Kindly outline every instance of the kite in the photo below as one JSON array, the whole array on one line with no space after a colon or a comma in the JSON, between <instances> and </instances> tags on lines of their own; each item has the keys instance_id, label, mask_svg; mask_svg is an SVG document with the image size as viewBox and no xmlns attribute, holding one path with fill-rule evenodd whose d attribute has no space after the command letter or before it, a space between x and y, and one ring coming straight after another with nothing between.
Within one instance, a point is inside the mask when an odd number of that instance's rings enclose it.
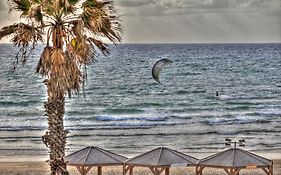
<instances>
[{"instance_id":1,"label":"kite","mask_svg":"<svg viewBox=\"0 0 281 175\"><path fill-rule=\"evenodd\" d=\"M161 70L167 65L173 62L174 61L172 61L168 59L161 59L157 61L154 65L152 69L152 75L153 79L159 83L160 84L161 84L159 78Z\"/></svg>"}]
</instances>

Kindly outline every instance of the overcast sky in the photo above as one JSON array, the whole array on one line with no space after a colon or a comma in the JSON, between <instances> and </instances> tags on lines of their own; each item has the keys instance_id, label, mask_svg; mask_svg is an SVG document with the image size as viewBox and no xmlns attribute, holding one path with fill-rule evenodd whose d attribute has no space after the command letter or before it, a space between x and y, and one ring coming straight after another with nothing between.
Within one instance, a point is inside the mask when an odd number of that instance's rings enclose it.
<instances>
[{"instance_id":1,"label":"overcast sky","mask_svg":"<svg viewBox=\"0 0 281 175\"><path fill-rule=\"evenodd\" d=\"M257 42L281 42L281 0L114 0L117 6L124 28L123 43L211 43L218 43ZM13 23L19 17L15 14L8 14L8 8L5 0L0 0L0 27Z\"/></svg>"}]
</instances>

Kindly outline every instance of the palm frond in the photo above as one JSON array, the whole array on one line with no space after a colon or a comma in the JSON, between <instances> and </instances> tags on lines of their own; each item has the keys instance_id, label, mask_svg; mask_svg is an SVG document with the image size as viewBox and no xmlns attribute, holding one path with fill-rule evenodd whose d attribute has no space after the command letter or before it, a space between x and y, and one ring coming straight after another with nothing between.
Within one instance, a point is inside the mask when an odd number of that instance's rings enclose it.
<instances>
[{"instance_id":1,"label":"palm frond","mask_svg":"<svg viewBox=\"0 0 281 175\"><path fill-rule=\"evenodd\" d=\"M70 97L72 92L79 92L80 88L80 85L82 81L82 74L76 61L68 52L63 52L63 50L59 48L52 48L51 50L51 54L49 58L50 60L50 65L48 62L46 65L46 70L50 72L49 74L51 75L48 82L50 86L48 87L52 88L52 92L67 92ZM42 67L43 62L40 66ZM51 66L49 68L48 64Z\"/></svg>"},{"instance_id":2,"label":"palm frond","mask_svg":"<svg viewBox=\"0 0 281 175\"><path fill-rule=\"evenodd\" d=\"M58 48L53 48L51 52L50 62L51 64L51 73L57 76L61 77L65 76L64 70L63 69L65 68L63 68L66 62L64 55L64 53L62 49Z\"/></svg>"},{"instance_id":3,"label":"palm frond","mask_svg":"<svg viewBox=\"0 0 281 175\"><path fill-rule=\"evenodd\" d=\"M118 24L120 23L112 24L110 19L106 19L103 26L102 25L101 31L100 33L105 36L112 42L114 43L122 41L121 40L121 36L122 30L121 25Z\"/></svg>"},{"instance_id":4,"label":"palm frond","mask_svg":"<svg viewBox=\"0 0 281 175\"><path fill-rule=\"evenodd\" d=\"M67 80L69 85L70 85L67 90L69 96L72 94L68 92L70 92L73 91L77 93L79 92L81 85L82 80L83 82L83 76L75 59L67 52L65 52L66 58L67 56L67 61L66 65L67 69Z\"/></svg>"},{"instance_id":5,"label":"palm frond","mask_svg":"<svg viewBox=\"0 0 281 175\"><path fill-rule=\"evenodd\" d=\"M73 25L73 26L71 30L76 37L82 38L84 33L84 24L82 20L73 20L69 22L71 23L69 24Z\"/></svg>"},{"instance_id":6,"label":"palm frond","mask_svg":"<svg viewBox=\"0 0 281 175\"><path fill-rule=\"evenodd\" d=\"M15 24L1 28L0 31L0 39L3 39L1 38L6 37L16 32L20 25L21 27L22 23L18 23L16 24Z\"/></svg>"},{"instance_id":7,"label":"palm frond","mask_svg":"<svg viewBox=\"0 0 281 175\"><path fill-rule=\"evenodd\" d=\"M48 46L46 46L43 51L38 62L36 70L36 73L38 73L44 77L48 77L46 76L50 75L51 67L52 66L51 61L51 55L52 47Z\"/></svg>"},{"instance_id":8,"label":"palm frond","mask_svg":"<svg viewBox=\"0 0 281 175\"><path fill-rule=\"evenodd\" d=\"M69 2L71 5L75 5L80 1L78 0L69 0Z\"/></svg>"},{"instance_id":9,"label":"palm frond","mask_svg":"<svg viewBox=\"0 0 281 175\"><path fill-rule=\"evenodd\" d=\"M20 11L22 16L28 15L29 11L31 7L30 1L28 0L8 0L10 7L10 11L14 10L19 11Z\"/></svg>"},{"instance_id":10,"label":"palm frond","mask_svg":"<svg viewBox=\"0 0 281 175\"><path fill-rule=\"evenodd\" d=\"M3 27L0 31L0 39L12 35L12 39L11 40L15 45L19 47L19 50L16 56L16 58L15 62L19 62L19 58L24 64L25 62L27 57L31 52L34 48L36 43L39 41L43 41L43 36L42 38L43 33L42 29L34 26L22 23L18 23L9 26Z\"/></svg>"},{"instance_id":11,"label":"palm frond","mask_svg":"<svg viewBox=\"0 0 281 175\"><path fill-rule=\"evenodd\" d=\"M71 0L73 1L67 0L62 0L61 3L62 8L64 9L64 13L66 13L63 15L66 15L70 13L74 13L75 9L76 11L75 5L76 5L78 1L77 0L75 1Z\"/></svg>"},{"instance_id":12,"label":"palm frond","mask_svg":"<svg viewBox=\"0 0 281 175\"><path fill-rule=\"evenodd\" d=\"M44 21L43 23L43 15L41 9L41 5L38 5L31 7L31 9L28 15L29 18L35 19L35 21L40 22L43 26Z\"/></svg>"},{"instance_id":13,"label":"palm frond","mask_svg":"<svg viewBox=\"0 0 281 175\"><path fill-rule=\"evenodd\" d=\"M65 30L64 26L56 24L54 24L51 29L52 41L54 47L57 47L62 48L64 43L63 39L67 36L65 34Z\"/></svg>"},{"instance_id":14,"label":"palm frond","mask_svg":"<svg viewBox=\"0 0 281 175\"><path fill-rule=\"evenodd\" d=\"M42 0L31 0L31 2L37 4L41 4L42 2Z\"/></svg>"},{"instance_id":15,"label":"palm frond","mask_svg":"<svg viewBox=\"0 0 281 175\"><path fill-rule=\"evenodd\" d=\"M96 7L98 3L97 0L85 0L87 1L83 2L82 6L84 7L82 8L95 8Z\"/></svg>"},{"instance_id":16,"label":"palm frond","mask_svg":"<svg viewBox=\"0 0 281 175\"><path fill-rule=\"evenodd\" d=\"M86 27L95 35L99 35L107 38L114 43L116 42L120 42L121 38L122 29L121 24L119 18L116 14L116 10L113 5L113 2L109 0L107 1L88 0L83 3L83 12L80 16Z\"/></svg>"},{"instance_id":17,"label":"palm frond","mask_svg":"<svg viewBox=\"0 0 281 175\"><path fill-rule=\"evenodd\" d=\"M90 63L92 58L94 58L93 55L93 50L90 43L84 38L73 38L72 37L71 42L68 42L67 49L68 51L79 64L88 64Z\"/></svg>"},{"instance_id":18,"label":"palm frond","mask_svg":"<svg viewBox=\"0 0 281 175\"><path fill-rule=\"evenodd\" d=\"M86 27L93 32L96 33L100 32L103 24L106 17L106 13L100 9L93 9L85 8L85 11L81 14L81 18L83 21Z\"/></svg>"},{"instance_id":19,"label":"palm frond","mask_svg":"<svg viewBox=\"0 0 281 175\"><path fill-rule=\"evenodd\" d=\"M95 46L105 55L109 54L109 52L108 45L104 43L100 40L93 38L91 38L91 37L87 39Z\"/></svg>"},{"instance_id":20,"label":"palm frond","mask_svg":"<svg viewBox=\"0 0 281 175\"><path fill-rule=\"evenodd\" d=\"M42 3L41 9L42 7L42 14L43 12L45 13L47 17L51 18L51 17L55 16L55 11L54 7L53 2L52 0L42 0L42 1L41 5Z\"/></svg>"},{"instance_id":21,"label":"palm frond","mask_svg":"<svg viewBox=\"0 0 281 175\"><path fill-rule=\"evenodd\" d=\"M35 44L39 41L42 41L43 43L43 32L41 28L35 27L35 26L22 23L21 22L18 26L17 24L16 32L14 32L14 36L11 41L16 45L18 46L18 47L27 45L31 44Z\"/></svg>"},{"instance_id":22,"label":"palm frond","mask_svg":"<svg viewBox=\"0 0 281 175\"><path fill-rule=\"evenodd\" d=\"M21 17L26 17L30 19L35 19L36 22L41 22L39 23L43 24L43 15L41 9L42 5L42 1L40 0L8 0L9 2L10 7L10 11L14 10L16 11L20 11L21 13Z\"/></svg>"}]
</instances>

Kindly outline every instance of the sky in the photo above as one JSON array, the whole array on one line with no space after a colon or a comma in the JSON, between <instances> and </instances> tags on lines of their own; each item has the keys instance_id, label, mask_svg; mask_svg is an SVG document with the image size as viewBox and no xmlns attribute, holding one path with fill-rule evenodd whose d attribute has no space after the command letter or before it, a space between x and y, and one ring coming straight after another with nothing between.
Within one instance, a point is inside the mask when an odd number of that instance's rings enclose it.
<instances>
[{"instance_id":1,"label":"sky","mask_svg":"<svg viewBox=\"0 0 281 175\"><path fill-rule=\"evenodd\" d=\"M123 38L122 43L257 43L281 43L281 0L114 0L124 28ZM8 15L8 8L6 0L0 0L0 27L11 24L17 21L18 15L14 13Z\"/></svg>"}]
</instances>

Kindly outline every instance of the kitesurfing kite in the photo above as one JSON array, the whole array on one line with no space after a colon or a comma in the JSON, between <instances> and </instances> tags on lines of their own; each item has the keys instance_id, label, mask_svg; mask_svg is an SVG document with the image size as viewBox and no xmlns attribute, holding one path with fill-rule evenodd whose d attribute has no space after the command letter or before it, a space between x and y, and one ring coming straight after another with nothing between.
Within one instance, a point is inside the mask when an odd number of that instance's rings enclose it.
<instances>
[{"instance_id":1,"label":"kitesurfing kite","mask_svg":"<svg viewBox=\"0 0 281 175\"><path fill-rule=\"evenodd\" d=\"M173 62L174 61L172 61L168 59L161 59L157 61L154 65L152 69L152 75L153 79L154 79L159 83L161 84L159 78L161 70L167 65Z\"/></svg>"}]
</instances>

